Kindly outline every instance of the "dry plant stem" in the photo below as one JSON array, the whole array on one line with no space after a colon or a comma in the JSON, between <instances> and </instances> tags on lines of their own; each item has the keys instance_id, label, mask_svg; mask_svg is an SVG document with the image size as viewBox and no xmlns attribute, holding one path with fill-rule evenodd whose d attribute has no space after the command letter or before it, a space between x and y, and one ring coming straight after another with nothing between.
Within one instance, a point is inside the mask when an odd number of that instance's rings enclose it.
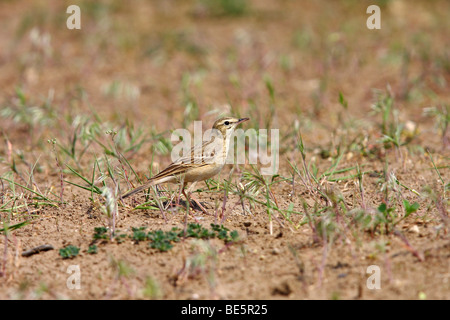
<instances>
[{"instance_id":1,"label":"dry plant stem","mask_svg":"<svg viewBox=\"0 0 450 320\"><path fill-rule=\"evenodd\" d=\"M1 187L2 187L1 196L1 203L3 206L4 202L5 194L4 184L2 179L0 179Z\"/></svg>"},{"instance_id":2,"label":"dry plant stem","mask_svg":"<svg viewBox=\"0 0 450 320\"><path fill-rule=\"evenodd\" d=\"M111 231L112 229L111 236L111 241L114 236L115 234L116 216L117 210L117 206L116 206L113 212L112 217L112 222Z\"/></svg>"},{"instance_id":3,"label":"dry plant stem","mask_svg":"<svg viewBox=\"0 0 450 320\"><path fill-rule=\"evenodd\" d=\"M307 209L307 204L304 202L303 204L304 210L308 220L308 224L310 227L313 233L312 232L313 242L315 243L319 243L320 240L319 239L316 228L312 222L312 219Z\"/></svg>"},{"instance_id":4,"label":"dry plant stem","mask_svg":"<svg viewBox=\"0 0 450 320\"><path fill-rule=\"evenodd\" d=\"M110 236L110 240L112 241L115 234L116 220L117 213L118 209L117 201L116 197L118 188L118 184L113 176L111 176L111 178L113 181L115 185L115 189L113 197L114 201L114 206L112 214L112 217L108 220L110 220L110 229L111 231Z\"/></svg>"},{"instance_id":5,"label":"dry plant stem","mask_svg":"<svg viewBox=\"0 0 450 320\"><path fill-rule=\"evenodd\" d=\"M450 219L448 214L447 209L443 203L443 200L439 195L435 201L435 205L438 210L439 213L443 222L446 226L449 226L450 224Z\"/></svg>"},{"instance_id":6,"label":"dry plant stem","mask_svg":"<svg viewBox=\"0 0 450 320\"><path fill-rule=\"evenodd\" d=\"M422 262L424 261L424 259L423 254L419 253L409 242L407 238L399 231L398 230L394 230L394 235L398 236L404 243L409 251Z\"/></svg>"},{"instance_id":7,"label":"dry plant stem","mask_svg":"<svg viewBox=\"0 0 450 320\"><path fill-rule=\"evenodd\" d=\"M295 197L295 171L292 175L292 197Z\"/></svg>"},{"instance_id":8,"label":"dry plant stem","mask_svg":"<svg viewBox=\"0 0 450 320\"><path fill-rule=\"evenodd\" d=\"M129 187L132 186L131 181L130 183L127 170L125 167L122 161L122 157L125 157L118 151L117 146L115 142L115 135L112 135L111 137L114 147L115 151L117 155L117 158L121 166L124 173L126 182Z\"/></svg>"},{"instance_id":9,"label":"dry plant stem","mask_svg":"<svg viewBox=\"0 0 450 320\"><path fill-rule=\"evenodd\" d=\"M5 230L4 235L4 247L3 262L2 271L1 269L0 276L2 277L6 277L6 268L7 262L8 244L8 232L9 231Z\"/></svg>"},{"instance_id":10,"label":"dry plant stem","mask_svg":"<svg viewBox=\"0 0 450 320\"><path fill-rule=\"evenodd\" d=\"M240 201L242 207L243 213L243 215L246 215L246 213L244 200L241 196Z\"/></svg>"},{"instance_id":11,"label":"dry plant stem","mask_svg":"<svg viewBox=\"0 0 450 320\"><path fill-rule=\"evenodd\" d=\"M218 201L217 199L215 203L214 214L214 224L218 224L218 220L219 216L218 218L219 212L218 214L219 206Z\"/></svg>"},{"instance_id":12,"label":"dry plant stem","mask_svg":"<svg viewBox=\"0 0 450 320\"><path fill-rule=\"evenodd\" d=\"M221 217L221 223L219 224L223 224L226 219L225 211L226 207L227 197L228 199L227 193L225 188L224 190L224 196L222 208Z\"/></svg>"},{"instance_id":13,"label":"dry plant stem","mask_svg":"<svg viewBox=\"0 0 450 320\"><path fill-rule=\"evenodd\" d=\"M60 165L56 149L55 144L57 143L52 143L52 148L55 155L55 161L60 173L60 202L63 203L64 184L64 180L63 171L61 165Z\"/></svg>"},{"instance_id":14,"label":"dry plant stem","mask_svg":"<svg viewBox=\"0 0 450 320\"><path fill-rule=\"evenodd\" d=\"M151 189L153 190L158 207L165 222L166 224L168 221L166 217L165 213L163 209L163 204L162 206L161 202L158 197L159 189L158 191L157 186ZM170 200L169 205L170 207L172 204L172 200Z\"/></svg>"},{"instance_id":15,"label":"dry plant stem","mask_svg":"<svg viewBox=\"0 0 450 320\"><path fill-rule=\"evenodd\" d=\"M328 250L328 243L326 237L326 230L324 230L323 235L323 240L322 238L323 243L323 247L322 262L319 269L319 282L318 287L321 288L323 280L323 275L327 258Z\"/></svg>"},{"instance_id":16,"label":"dry plant stem","mask_svg":"<svg viewBox=\"0 0 450 320\"><path fill-rule=\"evenodd\" d=\"M126 289L129 296L132 297L133 295L133 291L131 287L128 282L127 280L126 282L126 278L122 277L120 279L122 284L124 285Z\"/></svg>"},{"instance_id":17,"label":"dry plant stem","mask_svg":"<svg viewBox=\"0 0 450 320\"><path fill-rule=\"evenodd\" d=\"M367 206L366 208L364 193L363 178L363 174L360 172L359 165L357 166L358 180L358 184L361 197L361 206L363 210L366 210Z\"/></svg>"},{"instance_id":18,"label":"dry plant stem","mask_svg":"<svg viewBox=\"0 0 450 320\"><path fill-rule=\"evenodd\" d=\"M388 275L389 283L393 283L393 278L392 274L391 261L387 253L385 253L385 265L386 271Z\"/></svg>"},{"instance_id":19,"label":"dry plant stem","mask_svg":"<svg viewBox=\"0 0 450 320\"><path fill-rule=\"evenodd\" d=\"M178 207L180 204L181 194L185 192L184 191L185 186L184 181L181 181L180 183L180 187L177 199L176 206Z\"/></svg>"},{"instance_id":20,"label":"dry plant stem","mask_svg":"<svg viewBox=\"0 0 450 320\"><path fill-rule=\"evenodd\" d=\"M188 198L186 201L186 211L184 223L184 235L188 234L187 233L188 217L190 210L190 202Z\"/></svg>"},{"instance_id":21,"label":"dry plant stem","mask_svg":"<svg viewBox=\"0 0 450 320\"><path fill-rule=\"evenodd\" d=\"M15 249L14 262L14 269L13 273L16 274L19 268L20 264L20 258L21 244L20 240L16 238L15 234L13 234L13 241Z\"/></svg>"}]
</instances>

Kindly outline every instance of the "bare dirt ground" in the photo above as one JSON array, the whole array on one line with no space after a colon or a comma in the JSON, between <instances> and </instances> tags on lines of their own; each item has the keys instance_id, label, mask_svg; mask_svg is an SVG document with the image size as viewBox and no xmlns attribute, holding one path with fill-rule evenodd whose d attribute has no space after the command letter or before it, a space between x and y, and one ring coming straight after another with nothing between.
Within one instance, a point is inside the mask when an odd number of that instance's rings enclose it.
<instances>
[{"instance_id":1,"label":"bare dirt ground","mask_svg":"<svg viewBox=\"0 0 450 320\"><path fill-rule=\"evenodd\" d=\"M0 299L448 299L450 295L450 249L448 205L450 140L448 125L450 100L449 1L389 1L381 3L381 30L367 29L366 1L230 1L150 1L80 1L82 30L68 30L66 25L68 1L4 1L0 3L1 126L0 165L0 273ZM180 238L168 252L149 247L152 241L131 239L133 228L146 227L145 231L184 229L186 208L165 211L167 223L158 209L133 209L147 200L143 193L118 204L118 215L115 222L116 238L96 241L97 253L88 253L97 227L109 228L111 220L104 212L105 198L67 166L91 181L94 166L94 184L99 188L119 183L121 192L128 189L127 180L134 184L170 164L170 131L179 128L193 129L193 120L202 120L205 130L222 114L252 118L242 128L280 129L279 172L261 182L250 165L230 165L213 181L198 184L193 195L208 207L209 215L191 210L187 223L199 223L206 228L223 220L223 226L239 235L237 240ZM71 289L68 270L75 265L79 270L81 288ZM368 267L377 266L381 287L371 290ZM55 249L24 257L21 252L48 243ZM70 245L81 249L74 258L64 259L58 251ZM116 130L115 145L106 130ZM239 195L239 183L245 186ZM304 148L302 161L301 136Z\"/></svg>"}]
</instances>

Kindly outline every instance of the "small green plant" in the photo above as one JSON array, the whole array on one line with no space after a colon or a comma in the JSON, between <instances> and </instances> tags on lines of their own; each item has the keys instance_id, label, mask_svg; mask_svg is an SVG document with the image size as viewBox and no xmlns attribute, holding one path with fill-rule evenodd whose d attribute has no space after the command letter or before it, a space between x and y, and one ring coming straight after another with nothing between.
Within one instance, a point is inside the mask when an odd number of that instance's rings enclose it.
<instances>
[{"instance_id":1,"label":"small green plant","mask_svg":"<svg viewBox=\"0 0 450 320\"><path fill-rule=\"evenodd\" d=\"M120 233L120 230L116 230L116 231L113 238L117 243L121 243L125 241L127 237L127 234L123 233Z\"/></svg>"},{"instance_id":2,"label":"small green plant","mask_svg":"<svg viewBox=\"0 0 450 320\"><path fill-rule=\"evenodd\" d=\"M248 0L201 0L200 2L205 8L209 14L219 16L241 16L249 12L249 4Z\"/></svg>"},{"instance_id":3,"label":"small green plant","mask_svg":"<svg viewBox=\"0 0 450 320\"><path fill-rule=\"evenodd\" d=\"M197 238L211 238L215 236L215 233L203 227L199 224L189 224L186 229L186 232L180 232L179 235L181 236Z\"/></svg>"},{"instance_id":4,"label":"small green plant","mask_svg":"<svg viewBox=\"0 0 450 320\"><path fill-rule=\"evenodd\" d=\"M439 107L432 107L423 109L423 114L430 117L434 117L436 122L435 126L439 131L442 138L443 148L450 146L450 140L447 134L449 128L450 120L450 105L446 104L448 105L443 105Z\"/></svg>"},{"instance_id":5,"label":"small green plant","mask_svg":"<svg viewBox=\"0 0 450 320\"><path fill-rule=\"evenodd\" d=\"M16 89L16 99L13 99L10 104L3 106L0 112L0 118L12 119L16 123L24 125L28 127L30 135L36 137L34 129L38 127L44 127L51 126L58 120L57 112L52 103L53 97L53 93L50 91L48 97L38 106L34 101L30 101L22 88L18 87Z\"/></svg>"},{"instance_id":6,"label":"small green plant","mask_svg":"<svg viewBox=\"0 0 450 320\"><path fill-rule=\"evenodd\" d=\"M172 242L177 242L180 240L177 233L174 231L175 227L172 231L165 232L161 230L158 230L151 232L148 233L147 238L151 241L150 243L150 247L162 251L167 251L173 248Z\"/></svg>"},{"instance_id":7,"label":"small green plant","mask_svg":"<svg viewBox=\"0 0 450 320\"><path fill-rule=\"evenodd\" d=\"M236 230L229 232L229 229L228 229L222 225L212 224L211 225L212 230L216 232L216 234L217 238L218 238L225 241L225 243L233 242L237 241L238 237L238 233Z\"/></svg>"},{"instance_id":8,"label":"small green plant","mask_svg":"<svg viewBox=\"0 0 450 320\"><path fill-rule=\"evenodd\" d=\"M382 204L378 206L377 211L379 213L377 216L377 222L386 224L386 228L390 222L391 223L394 219L394 215L395 207L389 207L385 204L387 203L382 203Z\"/></svg>"},{"instance_id":9,"label":"small green plant","mask_svg":"<svg viewBox=\"0 0 450 320\"><path fill-rule=\"evenodd\" d=\"M394 147L399 156L402 161L403 157L400 147L407 145L416 137L417 133L416 127L413 132L406 134L405 129L406 124L400 121L401 118L398 110L395 106L395 99L387 89L387 93L380 92L376 92L375 97L376 100L372 106L375 114L381 114L381 123L380 125L382 137L381 141L385 149L388 149Z\"/></svg>"},{"instance_id":10,"label":"small green plant","mask_svg":"<svg viewBox=\"0 0 450 320\"><path fill-rule=\"evenodd\" d=\"M94 234L93 236L94 240L107 240L108 238L108 229L105 227L95 227L94 230Z\"/></svg>"},{"instance_id":11,"label":"small green plant","mask_svg":"<svg viewBox=\"0 0 450 320\"><path fill-rule=\"evenodd\" d=\"M94 244L95 245L90 245L88 248L87 253L90 254L97 254L98 252L98 247Z\"/></svg>"},{"instance_id":12,"label":"small green plant","mask_svg":"<svg viewBox=\"0 0 450 320\"><path fill-rule=\"evenodd\" d=\"M145 227L140 227L138 228L132 227L132 233L133 231L132 237L131 235L132 240L137 241L135 242L143 241L147 240L147 234L144 230L147 228Z\"/></svg>"},{"instance_id":13,"label":"small green plant","mask_svg":"<svg viewBox=\"0 0 450 320\"><path fill-rule=\"evenodd\" d=\"M150 299L157 299L162 297L162 291L160 286L156 280L152 277L148 276L145 280L145 282L143 290L143 295L146 297Z\"/></svg>"},{"instance_id":14,"label":"small green plant","mask_svg":"<svg viewBox=\"0 0 450 320\"><path fill-rule=\"evenodd\" d=\"M149 247L163 251L167 251L173 248L173 244L180 241L184 238L208 239L215 238L222 240L227 244L233 243L239 241L239 235L236 230L232 231L222 225L211 224L211 228L206 228L198 224L187 224L186 230L175 227L168 231L158 230L147 232L145 232L146 227L132 227L130 235L122 234L117 233L114 239L119 243L125 241L125 238L129 238L136 242L149 241ZM97 227L93 236L94 240L100 240L98 239L108 240L108 229L104 227Z\"/></svg>"},{"instance_id":15,"label":"small green plant","mask_svg":"<svg viewBox=\"0 0 450 320\"><path fill-rule=\"evenodd\" d=\"M64 259L71 259L75 257L79 254L80 248L77 247L72 245L69 245L64 248L60 249L59 252L60 256Z\"/></svg>"}]
</instances>

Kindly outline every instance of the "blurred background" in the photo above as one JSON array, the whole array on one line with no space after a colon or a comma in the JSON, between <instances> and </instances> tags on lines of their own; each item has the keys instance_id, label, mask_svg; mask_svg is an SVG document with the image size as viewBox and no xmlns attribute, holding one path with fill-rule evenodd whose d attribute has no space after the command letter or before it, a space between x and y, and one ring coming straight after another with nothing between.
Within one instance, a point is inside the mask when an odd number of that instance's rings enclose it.
<instances>
[{"instance_id":1,"label":"blurred background","mask_svg":"<svg viewBox=\"0 0 450 320\"><path fill-rule=\"evenodd\" d=\"M450 1L418 1L388 0L375 2L381 8L381 30L369 30L365 24L369 16L365 11L372 2L351 0L337 1L164 0L106 1L0 1L0 17L2 21L0 44L1 126L15 144L38 145L55 136L61 141L70 141L82 124L97 123L97 127L87 128L89 135L96 130L124 126L136 131L138 127L151 130L154 135L189 125L194 120L202 120L208 128L220 114L250 117L254 128L281 128L285 142L291 130L302 128L309 145L330 143L330 132L335 132L343 122L343 112L361 119L353 123L354 129L370 130L370 114L376 89L394 96L402 117L414 125L423 120L423 108L449 103L450 56L449 49ZM67 7L74 4L81 8L81 30L70 30L66 27ZM132 133L128 132L124 139L132 139Z\"/></svg>"}]
</instances>

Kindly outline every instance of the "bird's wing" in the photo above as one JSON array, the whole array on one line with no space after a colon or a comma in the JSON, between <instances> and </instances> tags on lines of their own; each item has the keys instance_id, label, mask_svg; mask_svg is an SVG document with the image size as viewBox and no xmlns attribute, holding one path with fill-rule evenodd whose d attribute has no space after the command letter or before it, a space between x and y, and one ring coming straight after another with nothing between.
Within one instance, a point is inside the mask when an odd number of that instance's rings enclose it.
<instances>
[{"instance_id":1,"label":"bird's wing","mask_svg":"<svg viewBox=\"0 0 450 320\"><path fill-rule=\"evenodd\" d=\"M217 153L218 152L222 151L223 145L219 140L219 144L215 141L216 137L212 136L211 140L195 146L191 148L189 156L184 156L179 158L170 165L168 166L170 167L173 165L188 165L189 167L196 166L201 166L201 165L213 163L214 160ZM215 150L220 148L221 150Z\"/></svg>"},{"instance_id":2,"label":"bird's wing","mask_svg":"<svg viewBox=\"0 0 450 320\"><path fill-rule=\"evenodd\" d=\"M194 146L191 150L189 156L180 157L180 158L173 162L166 168L155 175L143 185L129 191L120 197L122 198L126 198L159 183L166 182L168 177L179 177L182 181L182 175L191 169L208 165L214 161L215 152L213 143L214 139L211 140L200 145Z\"/></svg>"}]
</instances>

